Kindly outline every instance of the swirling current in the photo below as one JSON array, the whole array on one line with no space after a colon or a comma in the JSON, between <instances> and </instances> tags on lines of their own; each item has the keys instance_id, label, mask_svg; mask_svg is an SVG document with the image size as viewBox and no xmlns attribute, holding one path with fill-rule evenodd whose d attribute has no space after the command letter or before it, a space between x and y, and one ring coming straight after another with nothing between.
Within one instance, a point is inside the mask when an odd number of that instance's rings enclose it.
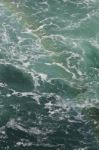
<instances>
[{"instance_id":1,"label":"swirling current","mask_svg":"<svg viewBox=\"0 0 99 150\"><path fill-rule=\"evenodd\" d=\"M99 76L99 0L0 0L0 150L99 150Z\"/></svg>"}]
</instances>

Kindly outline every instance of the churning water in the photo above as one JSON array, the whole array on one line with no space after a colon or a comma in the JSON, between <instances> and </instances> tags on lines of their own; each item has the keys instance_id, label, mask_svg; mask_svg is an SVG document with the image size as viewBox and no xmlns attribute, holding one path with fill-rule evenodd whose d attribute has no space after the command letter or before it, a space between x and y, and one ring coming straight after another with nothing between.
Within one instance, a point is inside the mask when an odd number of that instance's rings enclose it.
<instances>
[{"instance_id":1,"label":"churning water","mask_svg":"<svg viewBox=\"0 0 99 150\"><path fill-rule=\"evenodd\" d=\"M97 0L0 0L0 150L99 150L99 1Z\"/></svg>"}]
</instances>

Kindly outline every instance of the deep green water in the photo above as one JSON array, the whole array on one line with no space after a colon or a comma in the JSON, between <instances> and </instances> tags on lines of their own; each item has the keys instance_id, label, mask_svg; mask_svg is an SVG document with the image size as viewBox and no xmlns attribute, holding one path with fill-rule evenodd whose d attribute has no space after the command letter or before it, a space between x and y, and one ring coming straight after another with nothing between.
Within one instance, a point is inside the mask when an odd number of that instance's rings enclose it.
<instances>
[{"instance_id":1,"label":"deep green water","mask_svg":"<svg viewBox=\"0 0 99 150\"><path fill-rule=\"evenodd\" d=\"M99 1L97 0L0 0L0 150L99 150Z\"/></svg>"}]
</instances>

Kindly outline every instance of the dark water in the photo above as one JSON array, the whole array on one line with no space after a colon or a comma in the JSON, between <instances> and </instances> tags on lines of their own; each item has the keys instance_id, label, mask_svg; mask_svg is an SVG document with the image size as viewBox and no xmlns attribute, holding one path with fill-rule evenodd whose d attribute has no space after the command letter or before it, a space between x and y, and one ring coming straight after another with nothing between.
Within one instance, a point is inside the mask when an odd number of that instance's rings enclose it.
<instances>
[{"instance_id":1,"label":"dark water","mask_svg":"<svg viewBox=\"0 0 99 150\"><path fill-rule=\"evenodd\" d=\"M0 3L0 150L99 150L99 75L99 0L1 0Z\"/></svg>"}]
</instances>

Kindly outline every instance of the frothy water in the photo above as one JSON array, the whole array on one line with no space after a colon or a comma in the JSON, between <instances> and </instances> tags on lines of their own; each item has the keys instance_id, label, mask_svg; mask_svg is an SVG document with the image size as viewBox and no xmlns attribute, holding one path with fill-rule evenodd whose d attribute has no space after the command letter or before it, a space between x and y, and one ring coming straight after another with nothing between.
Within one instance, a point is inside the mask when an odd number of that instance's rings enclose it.
<instances>
[{"instance_id":1,"label":"frothy water","mask_svg":"<svg viewBox=\"0 0 99 150\"><path fill-rule=\"evenodd\" d=\"M98 30L99 26L99 4L98 0L35 0L37 1L29 0L1 0L0 3L0 150L75 150L99 150L99 103L98 101L99 95L99 34Z\"/></svg>"}]
</instances>

